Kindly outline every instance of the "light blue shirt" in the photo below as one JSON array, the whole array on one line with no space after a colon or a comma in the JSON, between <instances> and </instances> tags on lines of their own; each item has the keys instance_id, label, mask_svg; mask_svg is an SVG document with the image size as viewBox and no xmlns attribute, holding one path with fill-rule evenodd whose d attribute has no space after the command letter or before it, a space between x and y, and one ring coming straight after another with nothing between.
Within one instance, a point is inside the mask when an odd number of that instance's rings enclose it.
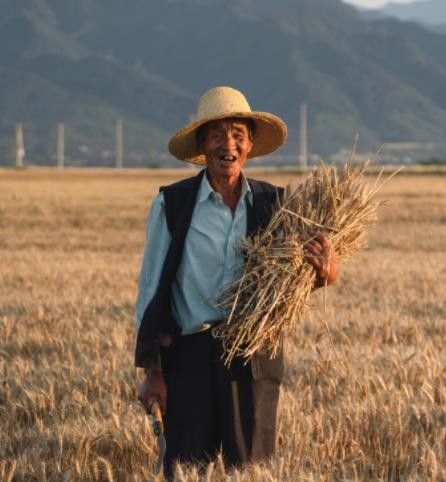
<instances>
[{"instance_id":1,"label":"light blue shirt","mask_svg":"<svg viewBox=\"0 0 446 482\"><path fill-rule=\"evenodd\" d=\"M220 320L226 313L216 305L218 301L215 296L238 277L243 265L243 257L239 249L240 238L246 235L247 223L246 201L252 204L252 193L246 178L242 176L242 188L240 198L233 217L229 207L225 205L220 194L214 191L204 174L200 185L191 223L186 238L181 260L172 289L172 313L182 330L182 334L189 334L200 331L204 323ZM136 306L136 323L139 328L144 311L157 289L164 261L171 239L165 216L164 196L161 192L153 201L148 220L146 243L141 269Z\"/></svg>"}]
</instances>

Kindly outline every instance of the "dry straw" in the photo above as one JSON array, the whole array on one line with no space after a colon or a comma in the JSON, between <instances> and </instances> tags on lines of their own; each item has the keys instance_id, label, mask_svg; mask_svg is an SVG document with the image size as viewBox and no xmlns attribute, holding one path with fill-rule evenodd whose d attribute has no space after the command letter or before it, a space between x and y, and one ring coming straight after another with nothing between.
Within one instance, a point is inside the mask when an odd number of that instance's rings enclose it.
<instances>
[{"instance_id":1,"label":"dry straw","mask_svg":"<svg viewBox=\"0 0 446 482\"><path fill-rule=\"evenodd\" d=\"M222 339L225 347L224 358L228 365L235 356L242 356L248 361L255 352L267 353L271 358L276 356L287 332L299 322L307 309L309 296L315 284L316 278L315 270L305 259L303 238L313 231L322 232L330 241L338 259L343 259L353 254L365 245L364 229L376 222L378 204L374 197L383 184L382 170L373 184L367 183L364 175L368 163L356 166L350 160L341 168L322 163L294 190L287 188L284 199L265 230L251 237L242 239L241 247L247 258L242 276L220 294L221 306L229 310L229 315L224 323L214 329L215 336Z\"/></svg>"}]
</instances>

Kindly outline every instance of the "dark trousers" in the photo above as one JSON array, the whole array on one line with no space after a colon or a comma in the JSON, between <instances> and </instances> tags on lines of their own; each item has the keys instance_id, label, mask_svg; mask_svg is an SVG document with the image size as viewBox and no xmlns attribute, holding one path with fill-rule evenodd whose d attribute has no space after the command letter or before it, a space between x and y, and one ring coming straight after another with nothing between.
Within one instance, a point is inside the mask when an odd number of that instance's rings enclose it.
<instances>
[{"instance_id":1,"label":"dark trousers","mask_svg":"<svg viewBox=\"0 0 446 482\"><path fill-rule=\"evenodd\" d=\"M234 465L270 456L274 452L275 438L276 416L280 382L279 377L253 377L250 363L246 365L239 359L234 361L229 369L225 367L221 359L222 349L221 343L213 338L210 331L179 337L173 347L162 349L162 363L168 391L167 409L164 421L167 446L165 458L165 476L171 476L174 468L175 461L186 462L207 462L221 450L227 463Z\"/></svg>"}]
</instances>

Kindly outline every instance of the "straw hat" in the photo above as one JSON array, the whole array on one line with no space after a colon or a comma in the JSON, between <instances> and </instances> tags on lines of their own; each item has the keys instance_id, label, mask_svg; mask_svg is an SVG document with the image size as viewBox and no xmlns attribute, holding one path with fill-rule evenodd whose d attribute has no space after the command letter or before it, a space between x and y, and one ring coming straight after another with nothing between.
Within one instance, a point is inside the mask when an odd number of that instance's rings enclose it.
<instances>
[{"instance_id":1,"label":"straw hat","mask_svg":"<svg viewBox=\"0 0 446 482\"><path fill-rule=\"evenodd\" d=\"M269 113L252 111L245 97L241 92L229 87L216 87L206 92L199 101L196 119L180 130L172 137L169 143L169 152L178 159L196 164L206 164L205 156L199 153L196 138L196 132L199 127L209 122L231 117L252 119L255 124L255 130L252 149L248 156L250 158L266 155L276 150L286 141L287 133L286 124L278 117Z\"/></svg>"}]
</instances>

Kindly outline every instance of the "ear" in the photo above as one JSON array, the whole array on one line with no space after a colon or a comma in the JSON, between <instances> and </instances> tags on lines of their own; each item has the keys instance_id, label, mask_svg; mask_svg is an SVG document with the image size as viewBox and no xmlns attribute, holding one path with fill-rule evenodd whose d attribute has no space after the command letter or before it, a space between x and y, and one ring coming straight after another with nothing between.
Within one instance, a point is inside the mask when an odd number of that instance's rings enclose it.
<instances>
[{"instance_id":1,"label":"ear","mask_svg":"<svg viewBox=\"0 0 446 482\"><path fill-rule=\"evenodd\" d=\"M250 153L253 147L253 141L250 140L250 142L249 140L250 146L248 150L248 154Z\"/></svg>"}]
</instances>

